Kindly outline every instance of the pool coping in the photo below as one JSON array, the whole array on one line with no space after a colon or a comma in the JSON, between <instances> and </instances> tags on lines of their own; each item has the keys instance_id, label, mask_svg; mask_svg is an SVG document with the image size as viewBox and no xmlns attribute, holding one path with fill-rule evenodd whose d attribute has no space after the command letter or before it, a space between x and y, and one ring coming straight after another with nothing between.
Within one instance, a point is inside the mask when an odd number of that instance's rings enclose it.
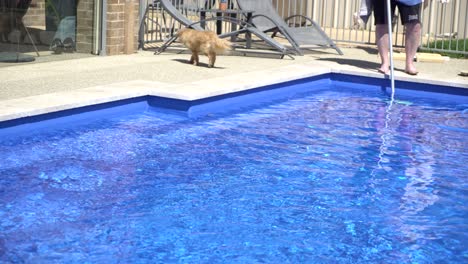
<instances>
[{"instance_id":1,"label":"pool coping","mask_svg":"<svg viewBox=\"0 0 468 264\"><path fill-rule=\"evenodd\" d=\"M151 96L188 101L192 101L249 90L270 85L328 74L338 74L353 75L359 77L368 77L378 79L388 79L388 76L368 71L364 71L329 68L310 63L287 65L285 67L238 74L179 84L173 84L155 81L136 80L106 85L95 86L71 91L53 93L7 100L2 101L0 108L0 122L45 114L82 107L147 96ZM468 89L468 84L455 82L431 80L425 80L408 76L396 76L394 80L417 83Z\"/></svg>"}]
</instances>

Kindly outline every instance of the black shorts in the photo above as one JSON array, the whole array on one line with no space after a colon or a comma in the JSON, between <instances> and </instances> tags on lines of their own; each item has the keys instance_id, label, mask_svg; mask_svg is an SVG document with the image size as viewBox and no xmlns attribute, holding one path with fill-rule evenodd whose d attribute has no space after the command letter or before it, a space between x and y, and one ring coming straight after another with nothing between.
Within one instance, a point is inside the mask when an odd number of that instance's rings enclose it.
<instances>
[{"instance_id":1,"label":"black shorts","mask_svg":"<svg viewBox=\"0 0 468 264\"><path fill-rule=\"evenodd\" d=\"M413 6L407 6L396 1L392 0L391 3L391 10L392 10L391 14L395 14L396 5L399 11L402 24L404 25L408 23L420 23L421 3ZM387 24L388 21L387 16L386 8L387 2L383 0L374 0L373 3L374 14L375 24Z\"/></svg>"}]
</instances>

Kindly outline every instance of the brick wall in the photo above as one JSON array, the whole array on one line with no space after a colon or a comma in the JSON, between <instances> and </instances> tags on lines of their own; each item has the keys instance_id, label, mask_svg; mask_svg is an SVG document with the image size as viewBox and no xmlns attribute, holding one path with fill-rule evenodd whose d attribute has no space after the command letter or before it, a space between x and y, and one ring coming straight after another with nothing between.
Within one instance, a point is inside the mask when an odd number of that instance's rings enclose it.
<instances>
[{"instance_id":1,"label":"brick wall","mask_svg":"<svg viewBox=\"0 0 468 264\"><path fill-rule=\"evenodd\" d=\"M77 5L76 38L76 46L77 52L86 53L90 53L92 50L93 36L94 0L80 0Z\"/></svg>"},{"instance_id":2,"label":"brick wall","mask_svg":"<svg viewBox=\"0 0 468 264\"><path fill-rule=\"evenodd\" d=\"M23 19L25 25L29 27L33 27L41 29L45 29L45 0L32 0L31 4L26 15Z\"/></svg>"},{"instance_id":3,"label":"brick wall","mask_svg":"<svg viewBox=\"0 0 468 264\"><path fill-rule=\"evenodd\" d=\"M108 55L112 55L128 53L129 48L127 45L130 43L133 47L130 48L134 53L137 49L138 27L139 0L108 0L107 13L107 47L106 51ZM133 36L129 36L132 40L125 38L128 34L129 31ZM133 18L132 21L127 21L128 17ZM128 12L134 12L130 16ZM131 26L127 24L131 22ZM127 27L130 26L131 30Z\"/></svg>"}]
</instances>

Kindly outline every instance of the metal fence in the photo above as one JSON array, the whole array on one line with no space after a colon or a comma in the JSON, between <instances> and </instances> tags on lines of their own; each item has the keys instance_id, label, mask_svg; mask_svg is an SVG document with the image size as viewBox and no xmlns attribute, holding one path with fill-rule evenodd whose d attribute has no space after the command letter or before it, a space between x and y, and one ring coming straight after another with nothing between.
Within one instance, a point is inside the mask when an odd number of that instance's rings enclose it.
<instances>
[{"instance_id":1,"label":"metal fence","mask_svg":"<svg viewBox=\"0 0 468 264\"><path fill-rule=\"evenodd\" d=\"M141 20L139 35L139 44L141 48L150 48L155 47L152 45L163 41L168 38L181 27L180 23L164 12L158 0L142 0L140 4L141 10L140 8ZM200 9L214 9L218 7L218 3L217 0L170 0L175 7L188 18L194 22L200 21ZM216 22L214 19L209 22L204 23L204 27L208 30L214 30ZM206 19L210 19L215 14L207 12L206 15ZM230 8L233 9L238 8L234 2L230 3ZM227 23L223 23L223 27L228 27Z\"/></svg>"},{"instance_id":2,"label":"metal fence","mask_svg":"<svg viewBox=\"0 0 468 264\"><path fill-rule=\"evenodd\" d=\"M361 0L271 0L280 15L285 18L292 15L299 14L310 17L320 25L331 39L338 43L359 44L375 44L375 28L372 16L364 28L359 28L356 20ZM468 0L451 0L447 1L435 0L425 0L422 12L422 25L421 48L425 50L460 54L468 56ZM142 28L140 32L140 41L142 45L161 41L178 27L177 22L167 17L155 1L151 0L141 0L142 8L141 14L147 13L142 22ZM218 0L172 0L173 4L180 8L185 14L196 22L198 18L198 9L218 8ZM394 27L394 46L403 48L405 39L404 28L397 18ZM236 0L229 0L230 8L237 8Z\"/></svg>"}]
</instances>

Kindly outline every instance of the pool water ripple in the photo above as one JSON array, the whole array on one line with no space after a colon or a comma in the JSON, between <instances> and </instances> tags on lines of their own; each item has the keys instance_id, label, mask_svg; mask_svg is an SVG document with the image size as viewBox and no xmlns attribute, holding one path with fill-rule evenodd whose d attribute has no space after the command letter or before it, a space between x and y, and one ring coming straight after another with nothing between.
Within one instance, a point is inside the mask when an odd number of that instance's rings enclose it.
<instances>
[{"instance_id":1,"label":"pool water ripple","mask_svg":"<svg viewBox=\"0 0 468 264\"><path fill-rule=\"evenodd\" d=\"M0 261L10 263L117 263L260 263L461 263L466 261L468 236L466 220L468 216L466 175L468 158L466 134L468 119L459 103L425 98L403 97L399 99L410 103L389 105L387 94L338 91L323 91L258 108L223 114L213 114L195 119L149 111L33 135L0 140Z\"/></svg>"}]
</instances>

